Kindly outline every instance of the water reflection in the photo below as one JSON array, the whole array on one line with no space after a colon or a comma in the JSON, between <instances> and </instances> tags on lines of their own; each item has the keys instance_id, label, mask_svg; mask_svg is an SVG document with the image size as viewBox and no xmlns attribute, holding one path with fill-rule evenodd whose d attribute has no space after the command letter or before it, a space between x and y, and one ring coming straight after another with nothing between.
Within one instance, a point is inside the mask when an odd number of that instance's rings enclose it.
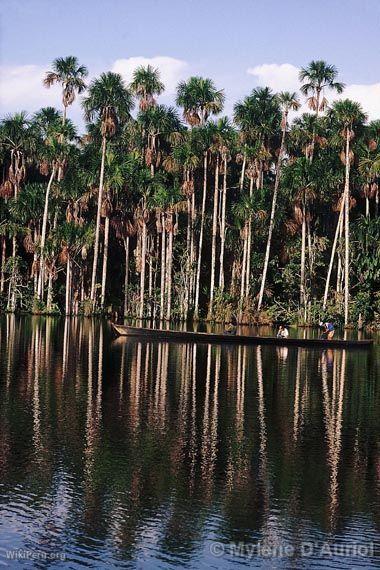
<instances>
[{"instance_id":1,"label":"water reflection","mask_svg":"<svg viewBox=\"0 0 380 570\"><path fill-rule=\"evenodd\" d=\"M91 559L94 564L128 565L142 559L153 567L210 565L229 568L247 560L224 557L215 559L206 547L210 542L259 541L267 545L290 544L298 548L302 541L377 540L379 527L380 477L378 359L374 353L329 350L324 352L292 348L202 345L140 342L112 337L108 325L88 319L68 319L18 318L9 315L0 322L0 561L5 559L5 548L62 549L73 568ZM289 566L309 567L310 560L289 560ZM376 565L375 558L357 561L357 565Z\"/></svg>"}]
</instances>

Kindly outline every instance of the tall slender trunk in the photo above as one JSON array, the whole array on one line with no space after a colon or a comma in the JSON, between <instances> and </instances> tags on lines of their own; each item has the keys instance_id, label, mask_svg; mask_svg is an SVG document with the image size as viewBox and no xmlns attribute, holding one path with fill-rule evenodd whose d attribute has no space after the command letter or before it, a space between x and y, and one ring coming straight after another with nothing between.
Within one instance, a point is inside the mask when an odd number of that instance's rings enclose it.
<instances>
[{"instance_id":1,"label":"tall slender trunk","mask_svg":"<svg viewBox=\"0 0 380 570\"><path fill-rule=\"evenodd\" d=\"M138 315L140 319L143 317L144 307L145 279L146 263L146 249L147 231L145 219L143 217L143 225L141 239L141 260L140 283L140 300L139 311Z\"/></svg>"},{"instance_id":2,"label":"tall slender trunk","mask_svg":"<svg viewBox=\"0 0 380 570\"><path fill-rule=\"evenodd\" d=\"M306 307L306 301L305 278L305 272L306 250L306 220L305 201L305 197L303 197L302 202L302 227L301 250L301 259L300 282L300 308L305 311Z\"/></svg>"},{"instance_id":3,"label":"tall slender trunk","mask_svg":"<svg viewBox=\"0 0 380 570\"><path fill-rule=\"evenodd\" d=\"M207 170L208 156L207 151L204 153L203 174L203 194L202 199L201 222L198 251L197 268L196 277L195 292L194 315L194 319L198 320L199 316L199 303L200 283L202 252L203 243L204 227L205 215L206 207L207 185Z\"/></svg>"},{"instance_id":4,"label":"tall slender trunk","mask_svg":"<svg viewBox=\"0 0 380 570\"><path fill-rule=\"evenodd\" d=\"M162 219L161 224L162 222L161 241L161 252L160 285L160 319L164 318L165 291L165 279L166 257L166 234L165 215L166 214L162 213Z\"/></svg>"},{"instance_id":5,"label":"tall slender trunk","mask_svg":"<svg viewBox=\"0 0 380 570\"><path fill-rule=\"evenodd\" d=\"M350 147L350 132L348 128L346 130L346 154L345 177L345 286L344 309L344 316L345 326L347 326L349 322L349 253L350 255L349 216L350 194L349 188L350 168L350 159L349 155Z\"/></svg>"},{"instance_id":6,"label":"tall slender trunk","mask_svg":"<svg viewBox=\"0 0 380 570\"><path fill-rule=\"evenodd\" d=\"M7 310L14 313L16 306L16 269L15 265L16 261L17 245L17 240L16 235L13 235L12 240L12 256L13 264L10 281L9 282L8 295L7 306ZM19 188L17 182L14 186L14 196L15 202L18 198Z\"/></svg>"},{"instance_id":7,"label":"tall slender trunk","mask_svg":"<svg viewBox=\"0 0 380 570\"><path fill-rule=\"evenodd\" d=\"M314 127L313 132L312 141L310 154L309 159L311 163L313 160L315 146L316 132ZM321 92L318 88L317 91L316 112L315 114L317 120L319 116L320 98Z\"/></svg>"},{"instance_id":8,"label":"tall slender trunk","mask_svg":"<svg viewBox=\"0 0 380 570\"><path fill-rule=\"evenodd\" d=\"M65 303L65 312L66 316L70 315L71 313L71 262L70 255L68 254L66 266L66 282Z\"/></svg>"},{"instance_id":9,"label":"tall slender trunk","mask_svg":"<svg viewBox=\"0 0 380 570\"><path fill-rule=\"evenodd\" d=\"M102 150L101 163L99 184L98 199L97 211L96 226L95 236L94 253L92 273L91 286L90 298L92 305L92 310L96 309L95 308L96 300L96 280L97 270L99 251L100 232L101 214L103 193L104 177L105 162L106 146L106 138L107 137L103 136L102 145Z\"/></svg>"},{"instance_id":10,"label":"tall slender trunk","mask_svg":"<svg viewBox=\"0 0 380 570\"><path fill-rule=\"evenodd\" d=\"M47 187L45 195L45 199L43 219L41 235L41 241L40 248L41 246L40 263L40 269L38 286L37 297L40 301L42 299L43 291L44 280L45 264L45 248L47 228L48 214L50 191L56 173L56 169L57 168L53 167L49 181Z\"/></svg>"},{"instance_id":11,"label":"tall slender trunk","mask_svg":"<svg viewBox=\"0 0 380 570\"><path fill-rule=\"evenodd\" d=\"M240 298L240 303L239 320L241 321L242 317L244 302L244 298L246 287L245 283L246 281L247 247L247 237L248 236L244 235L243 256L241 268L241 275ZM247 231L247 228L244 228L245 232Z\"/></svg>"},{"instance_id":12,"label":"tall slender trunk","mask_svg":"<svg viewBox=\"0 0 380 570\"><path fill-rule=\"evenodd\" d=\"M17 249L17 245L16 236L13 236L12 241L12 254L13 266L9 283L8 296L7 306L7 310L14 313L16 306L16 289L15 291L16 283L15 266Z\"/></svg>"},{"instance_id":13,"label":"tall slender trunk","mask_svg":"<svg viewBox=\"0 0 380 570\"><path fill-rule=\"evenodd\" d=\"M338 255L337 273L337 277L336 290L337 294L340 294L342 291L342 276L343 272L342 263L342 254L340 251ZM342 222L339 228L339 234L338 238L340 243L342 241L344 225L345 209L345 197L343 196L341 209L342 207Z\"/></svg>"},{"instance_id":14,"label":"tall slender trunk","mask_svg":"<svg viewBox=\"0 0 380 570\"><path fill-rule=\"evenodd\" d=\"M128 295L129 273L129 236L128 236L122 241L124 241L125 257L125 266L124 289L124 317L126 317L128 313Z\"/></svg>"},{"instance_id":15,"label":"tall slender trunk","mask_svg":"<svg viewBox=\"0 0 380 570\"><path fill-rule=\"evenodd\" d=\"M219 278L219 287L223 292L224 286L224 253L225 245L226 223L226 208L227 186L227 159L228 158L224 157L223 162L224 173L223 174L223 190L222 194L221 215L221 226L220 239L221 243L220 247Z\"/></svg>"},{"instance_id":16,"label":"tall slender trunk","mask_svg":"<svg viewBox=\"0 0 380 570\"><path fill-rule=\"evenodd\" d=\"M153 239L152 237L148 238L148 254L149 252L148 259L149 266L148 289L148 297L149 301L148 314L149 317L152 317L153 298L153 258L152 253L154 249Z\"/></svg>"},{"instance_id":17,"label":"tall slender trunk","mask_svg":"<svg viewBox=\"0 0 380 570\"><path fill-rule=\"evenodd\" d=\"M249 216L248 227L247 243L246 268L246 275L245 294L248 298L250 291L250 276L251 254L252 230L252 215ZM250 199L253 195L253 178L251 178L250 183Z\"/></svg>"},{"instance_id":18,"label":"tall slender trunk","mask_svg":"<svg viewBox=\"0 0 380 570\"><path fill-rule=\"evenodd\" d=\"M333 243L331 254L328 271L326 281L324 294L323 301L323 310L325 310L327 303L328 293L333 265L339 235L343 220L344 202L344 198L342 201L342 206L340 211L337 225Z\"/></svg>"},{"instance_id":19,"label":"tall slender trunk","mask_svg":"<svg viewBox=\"0 0 380 570\"><path fill-rule=\"evenodd\" d=\"M47 311L50 312L52 308L53 298L53 273L50 269L48 281L47 302ZM53 229L55 230L57 226L58 212L56 208L53 224ZM55 255L54 249L52 252L53 264L55 263L54 259Z\"/></svg>"},{"instance_id":20,"label":"tall slender trunk","mask_svg":"<svg viewBox=\"0 0 380 570\"><path fill-rule=\"evenodd\" d=\"M265 257L258 302L258 311L260 311L262 305L267 273L269 264L270 252L275 221L275 216L277 201L279 185L281 177L281 168L285 147L285 143L287 119L287 113L284 111L283 118L283 124L281 144L278 158L272 203L268 234Z\"/></svg>"},{"instance_id":21,"label":"tall slender trunk","mask_svg":"<svg viewBox=\"0 0 380 570\"><path fill-rule=\"evenodd\" d=\"M100 305L102 310L104 309L105 301L106 286L107 272L108 260L109 238L109 232L110 220L108 214L105 219L104 243L103 258L102 276L101 295L101 301Z\"/></svg>"},{"instance_id":22,"label":"tall slender trunk","mask_svg":"<svg viewBox=\"0 0 380 570\"><path fill-rule=\"evenodd\" d=\"M368 196L366 196L366 216L368 219L370 215L369 200Z\"/></svg>"},{"instance_id":23,"label":"tall slender trunk","mask_svg":"<svg viewBox=\"0 0 380 570\"><path fill-rule=\"evenodd\" d=\"M243 161L241 170L240 181L240 189L242 192L244 185L244 181L246 165L247 157L246 159L246 154L244 151Z\"/></svg>"},{"instance_id":24,"label":"tall slender trunk","mask_svg":"<svg viewBox=\"0 0 380 570\"><path fill-rule=\"evenodd\" d=\"M171 299L172 293L171 295L172 287L172 267L173 245L173 241L172 218L172 214L170 214L169 217L170 230L168 233L168 238L167 261L167 272L166 276L167 290L167 306L166 319L170 321L171 315Z\"/></svg>"},{"instance_id":25,"label":"tall slender trunk","mask_svg":"<svg viewBox=\"0 0 380 570\"><path fill-rule=\"evenodd\" d=\"M6 254L6 240L5 236L2 236L2 248L1 267L0 288L0 293L4 293L5 278L5 274Z\"/></svg>"},{"instance_id":26,"label":"tall slender trunk","mask_svg":"<svg viewBox=\"0 0 380 570\"><path fill-rule=\"evenodd\" d=\"M191 222L191 260L190 283L190 296L189 294L190 302L190 308L194 306L195 282L196 277L195 266L196 253L195 232L196 213L195 196L195 190L192 195L191 208L192 215Z\"/></svg>"},{"instance_id":27,"label":"tall slender trunk","mask_svg":"<svg viewBox=\"0 0 380 570\"><path fill-rule=\"evenodd\" d=\"M38 265L38 253L36 249L35 250L33 256L33 266L34 270L33 281L33 293L34 297L37 297L38 287L39 278ZM36 244L38 239L38 233L37 229L34 229L33 236L34 244Z\"/></svg>"},{"instance_id":28,"label":"tall slender trunk","mask_svg":"<svg viewBox=\"0 0 380 570\"><path fill-rule=\"evenodd\" d=\"M218 217L218 213L219 189L218 190L219 182L219 156L217 156L215 170L214 200L213 211L212 238L211 265L210 297L209 302L208 319L212 318L213 312L214 293L215 281L216 250L217 228Z\"/></svg>"}]
</instances>

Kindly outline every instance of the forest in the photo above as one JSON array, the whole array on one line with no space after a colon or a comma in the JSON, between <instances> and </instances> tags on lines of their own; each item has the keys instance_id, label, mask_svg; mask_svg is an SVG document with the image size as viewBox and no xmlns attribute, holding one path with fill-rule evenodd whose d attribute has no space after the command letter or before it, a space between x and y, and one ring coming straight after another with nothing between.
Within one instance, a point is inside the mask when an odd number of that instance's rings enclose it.
<instances>
[{"instance_id":1,"label":"forest","mask_svg":"<svg viewBox=\"0 0 380 570\"><path fill-rule=\"evenodd\" d=\"M269 323L281 321L306 325L330 319L343 326L380 326L380 219L379 214L380 120L369 121L360 104L344 97L344 85L335 66L315 59L299 71L299 92L274 93L269 87L257 87L234 105L232 117L224 116L225 93L212 79L194 76L178 84L174 106L160 105L159 98L165 89L158 70L150 66L136 68L127 84L119 74L108 71L88 82L88 69L73 56L55 59L43 79L46 89L58 83L63 97L57 108L44 107L29 115L23 110L0 119L0 259L0 312L27 312L37 314L92 315L112 314L139 319L230 322L233 317L240 323ZM70 118L70 106L80 95L85 127L81 133Z\"/></svg>"}]
</instances>

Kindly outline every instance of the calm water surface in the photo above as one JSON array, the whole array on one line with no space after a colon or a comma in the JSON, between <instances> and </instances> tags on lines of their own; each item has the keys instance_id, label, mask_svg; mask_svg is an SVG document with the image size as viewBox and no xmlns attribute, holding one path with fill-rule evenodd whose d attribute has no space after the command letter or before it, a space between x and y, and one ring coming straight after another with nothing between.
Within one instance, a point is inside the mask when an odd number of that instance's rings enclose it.
<instances>
[{"instance_id":1,"label":"calm water surface","mask_svg":"<svg viewBox=\"0 0 380 570\"><path fill-rule=\"evenodd\" d=\"M4 317L0 321L0 565L24 568L240 568L245 566L271 568L375 568L380 566L380 346L369 351L315 350L291 348L221 346L141 342L113 338L108 324L84 319L47 319Z\"/></svg>"}]
</instances>

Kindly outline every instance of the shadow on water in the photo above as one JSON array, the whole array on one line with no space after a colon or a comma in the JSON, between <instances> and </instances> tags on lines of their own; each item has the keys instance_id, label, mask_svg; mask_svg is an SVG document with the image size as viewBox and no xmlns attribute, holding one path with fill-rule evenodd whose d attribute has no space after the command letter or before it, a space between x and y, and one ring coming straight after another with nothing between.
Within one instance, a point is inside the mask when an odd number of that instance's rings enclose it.
<instances>
[{"instance_id":1,"label":"shadow on water","mask_svg":"<svg viewBox=\"0 0 380 570\"><path fill-rule=\"evenodd\" d=\"M87 319L19 318L6 315L0 323L0 564L12 566L12 552L19 552L23 567L94 567L201 568L229 568L241 565L292 568L325 567L376 567L379 562L380 490L379 347L367 352L328 350L323 351L281 347L223 346L148 342L113 338L108 323Z\"/></svg>"}]
</instances>

